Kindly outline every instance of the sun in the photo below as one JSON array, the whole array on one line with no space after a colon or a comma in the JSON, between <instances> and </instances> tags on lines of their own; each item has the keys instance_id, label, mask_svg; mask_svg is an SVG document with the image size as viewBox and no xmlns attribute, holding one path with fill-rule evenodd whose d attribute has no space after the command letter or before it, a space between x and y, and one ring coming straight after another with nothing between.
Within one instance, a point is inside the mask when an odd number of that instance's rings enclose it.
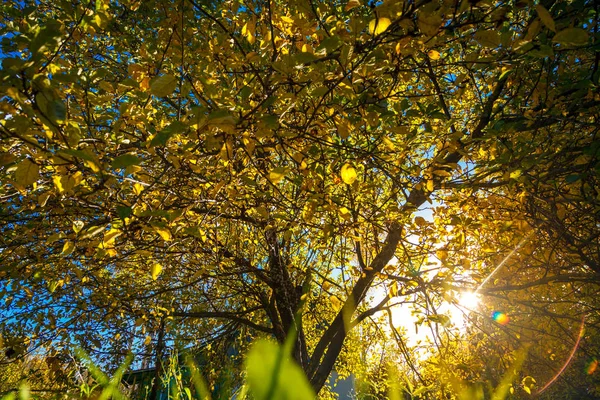
<instances>
[{"instance_id":1,"label":"sun","mask_svg":"<svg viewBox=\"0 0 600 400\"><path fill-rule=\"evenodd\" d=\"M480 296L476 292L472 292L463 292L459 295L458 300L458 306L465 309L470 310L474 310L479 306L480 302Z\"/></svg>"}]
</instances>

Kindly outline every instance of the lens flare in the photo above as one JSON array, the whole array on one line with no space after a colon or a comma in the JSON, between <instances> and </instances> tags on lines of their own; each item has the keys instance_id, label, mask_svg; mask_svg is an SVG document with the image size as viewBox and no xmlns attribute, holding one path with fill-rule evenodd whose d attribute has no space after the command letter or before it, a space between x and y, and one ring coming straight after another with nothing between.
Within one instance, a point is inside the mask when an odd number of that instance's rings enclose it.
<instances>
[{"instance_id":1,"label":"lens flare","mask_svg":"<svg viewBox=\"0 0 600 400\"><path fill-rule=\"evenodd\" d=\"M581 324L578 336L574 346L569 356L560 370L548 383L537 392L537 396L538 395L545 391L549 387L558 379L565 370L573 358L578 347L584 332L585 320L585 316L586 315L582 316Z\"/></svg>"},{"instance_id":2,"label":"lens flare","mask_svg":"<svg viewBox=\"0 0 600 400\"><path fill-rule=\"evenodd\" d=\"M585 371L587 375L591 375L597 370L599 362L597 359L593 359L588 365L586 365Z\"/></svg>"},{"instance_id":3,"label":"lens flare","mask_svg":"<svg viewBox=\"0 0 600 400\"><path fill-rule=\"evenodd\" d=\"M499 311L494 311L492 314L492 319L498 323L502 325L507 325L510 321L510 319L508 315Z\"/></svg>"}]
</instances>

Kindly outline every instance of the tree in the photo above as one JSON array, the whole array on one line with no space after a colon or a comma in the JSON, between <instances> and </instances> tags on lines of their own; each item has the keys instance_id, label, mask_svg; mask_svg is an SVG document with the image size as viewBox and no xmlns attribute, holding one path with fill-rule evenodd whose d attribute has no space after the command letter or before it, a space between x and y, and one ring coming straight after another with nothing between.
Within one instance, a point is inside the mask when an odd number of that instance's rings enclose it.
<instances>
[{"instance_id":1,"label":"tree","mask_svg":"<svg viewBox=\"0 0 600 400\"><path fill-rule=\"evenodd\" d=\"M505 255L522 242L527 268L504 269L505 286L481 287L481 294L509 293L527 297L529 288L556 282L581 286L574 301L589 310L598 279L598 94L597 9L592 1L415 1L378 3L313 1L67 1L10 2L2 7L1 198L0 254L4 325L33 352L44 346L67 347L76 342L105 362L117 362L129 349L159 362L173 342L211 342L223 337L236 338L242 351L255 336L266 335L283 342L292 330L297 335L293 355L318 393L333 369L360 362L347 350L364 344L357 326L380 326L374 317L398 304L416 301L422 305L423 320L441 329L449 321L435 310L459 290L483 284ZM433 221L418 214L427 206L435 208ZM367 299L379 290L387 294L377 305ZM569 247L554 248L557 239Z\"/></svg>"}]
</instances>

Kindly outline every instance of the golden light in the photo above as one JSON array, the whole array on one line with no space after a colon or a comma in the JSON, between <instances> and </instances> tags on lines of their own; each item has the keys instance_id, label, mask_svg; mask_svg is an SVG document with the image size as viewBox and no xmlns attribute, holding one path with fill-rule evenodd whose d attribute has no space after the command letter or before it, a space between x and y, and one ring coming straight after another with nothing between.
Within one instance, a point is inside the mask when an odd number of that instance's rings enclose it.
<instances>
[{"instance_id":1,"label":"golden light","mask_svg":"<svg viewBox=\"0 0 600 400\"><path fill-rule=\"evenodd\" d=\"M475 292L464 292L459 295L458 302L459 306L468 310L472 310L476 309L479 305L480 301L480 296Z\"/></svg>"}]
</instances>

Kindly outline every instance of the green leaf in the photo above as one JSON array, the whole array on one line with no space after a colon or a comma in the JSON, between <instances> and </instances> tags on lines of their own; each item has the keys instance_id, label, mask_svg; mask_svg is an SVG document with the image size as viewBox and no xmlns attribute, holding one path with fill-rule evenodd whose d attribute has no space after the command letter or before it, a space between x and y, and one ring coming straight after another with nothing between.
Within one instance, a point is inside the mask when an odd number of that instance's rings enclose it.
<instances>
[{"instance_id":1,"label":"green leaf","mask_svg":"<svg viewBox=\"0 0 600 400\"><path fill-rule=\"evenodd\" d=\"M116 209L118 216L122 219L124 219L128 217L132 214L132 209L131 207L123 206L117 206Z\"/></svg>"},{"instance_id":2,"label":"green leaf","mask_svg":"<svg viewBox=\"0 0 600 400\"><path fill-rule=\"evenodd\" d=\"M78 158L89 161L95 161L94 157L86 151L70 149L63 149L58 152L59 155L65 155Z\"/></svg>"},{"instance_id":3,"label":"green leaf","mask_svg":"<svg viewBox=\"0 0 600 400\"><path fill-rule=\"evenodd\" d=\"M314 54L306 52L302 52L294 55L295 66L296 65L300 65L307 64L317 59L317 58Z\"/></svg>"},{"instance_id":4,"label":"green leaf","mask_svg":"<svg viewBox=\"0 0 600 400\"><path fill-rule=\"evenodd\" d=\"M275 399L302 400L314 399L315 395L306 377L299 366L286 354L280 346L273 342L265 340L260 340L253 345L246 360L246 366L247 380L254 399L259 400Z\"/></svg>"},{"instance_id":5,"label":"green leaf","mask_svg":"<svg viewBox=\"0 0 600 400\"><path fill-rule=\"evenodd\" d=\"M536 10L542 22L546 27L554 32L556 32L555 22L554 21L551 15L548 10L544 7L542 5L538 4L537 6L536 4Z\"/></svg>"},{"instance_id":6,"label":"green leaf","mask_svg":"<svg viewBox=\"0 0 600 400\"><path fill-rule=\"evenodd\" d=\"M499 46L501 42L501 34L497 31L479 31L474 34L475 40L485 47L491 48L495 48Z\"/></svg>"},{"instance_id":7,"label":"green leaf","mask_svg":"<svg viewBox=\"0 0 600 400\"><path fill-rule=\"evenodd\" d=\"M20 163L15 171L15 179L17 183L23 186L27 186L37 181L40 177L39 172L39 166L27 158Z\"/></svg>"},{"instance_id":8,"label":"green leaf","mask_svg":"<svg viewBox=\"0 0 600 400\"><path fill-rule=\"evenodd\" d=\"M159 97L165 97L171 95L177 87L177 79L174 75L166 74L159 77L153 79L150 85L150 91L152 95Z\"/></svg>"},{"instance_id":9,"label":"green leaf","mask_svg":"<svg viewBox=\"0 0 600 400\"><path fill-rule=\"evenodd\" d=\"M576 182L581 179L581 176L577 174L573 174L566 177L565 179L567 183L572 183Z\"/></svg>"},{"instance_id":10,"label":"green leaf","mask_svg":"<svg viewBox=\"0 0 600 400\"><path fill-rule=\"evenodd\" d=\"M114 159L111 165L112 168L117 169L125 168L132 165L139 165L141 161L138 157L133 154L129 153L120 156Z\"/></svg>"},{"instance_id":11,"label":"green leaf","mask_svg":"<svg viewBox=\"0 0 600 400\"><path fill-rule=\"evenodd\" d=\"M578 28L568 28L559 32L553 37L552 42L567 46L579 46L587 44L589 36L585 30Z\"/></svg>"},{"instance_id":12,"label":"green leaf","mask_svg":"<svg viewBox=\"0 0 600 400\"><path fill-rule=\"evenodd\" d=\"M163 145L164 146L173 135L183 132L188 128L183 122L175 121L169 125L162 130L151 140L150 145L152 147L159 145Z\"/></svg>"},{"instance_id":13,"label":"green leaf","mask_svg":"<svg viewBox=\"0 0 600 400\"><path fill-rule=\"evenodd\" d=\"M553 57L554 53L552 47L551 47L547 45L542 45L538 47L540 48L533 47L527 54L534 57L540 58Z\"/></svg>"},{"instance_id":14,"label":"green leaf","mask_svg":"<svg viewBox=\"0 0 600 400\"><path fill-rule=\"evenodd\" d=\"M66 117L66 108L64 104L61 100L55 99L52 98L52 95L45 92L38 92L35 98L36 104L44 116L54 124L61 124L65 121Z\"/></svg>"},{"instance_id":15,"label":"green leaf","mask_svg":"<svg viewBox=\"0 0 600 400\"><path fill-rule=\"evenodd\" d=\"M343 42L339 36L329 36L331 37L327 37L321 41L320 45L317 47L316 52L321 52L319 51L324 50L329 54L336 50L341 46Z\"/></svg>"},{"instance_id":16,"label":"green leaf","mask_svg":"<svg viewBox=\"0 0 600 400\"><path fill-rule=\"evenodd\" d=\"M51 121L57 124L61 124L65 122L66 118L66 108L64 104L61 100L53 100L48 103L47 109L48 111L48 116Z\"/></svg>"}]
</instances>

